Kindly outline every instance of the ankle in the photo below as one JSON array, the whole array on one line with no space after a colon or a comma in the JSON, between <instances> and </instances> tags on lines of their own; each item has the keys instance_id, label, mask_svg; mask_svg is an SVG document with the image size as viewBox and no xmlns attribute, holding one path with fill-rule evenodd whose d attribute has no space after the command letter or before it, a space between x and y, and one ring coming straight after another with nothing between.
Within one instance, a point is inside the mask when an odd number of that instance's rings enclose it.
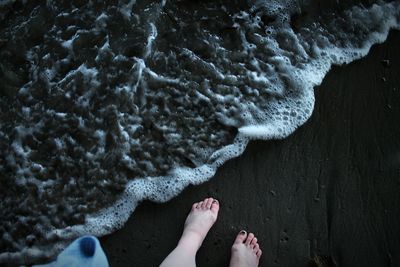
<instances>
[{"instance_id":1,"label":"ankle","mask_svg":"<svg viewBox=\"0 0 400 267\"><path fill-rule=\"evenodd\" d=\"M194 251L195 254L200 247L204 239L204 238L202 235L195 231L190 229L185 229L178 243L178 246L181 246L187 248L187 250Z\"/></svg>"}]
</instances>

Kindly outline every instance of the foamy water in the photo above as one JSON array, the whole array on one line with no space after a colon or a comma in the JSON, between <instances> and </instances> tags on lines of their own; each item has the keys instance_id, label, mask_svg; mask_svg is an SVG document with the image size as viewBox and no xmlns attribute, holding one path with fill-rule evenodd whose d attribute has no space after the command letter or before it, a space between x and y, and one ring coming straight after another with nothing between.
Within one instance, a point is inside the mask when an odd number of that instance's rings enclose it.
<instances>
[{"instance_id":1,"label":"foamy water","mask_svg":"<svg viewBox=\"0 0 400 267\"><path fill-rule=\"evenodd\" d=\"M400 29L400 2L378 3L369 7L357 6L336 14L306 15L306 6L293 1L227 1L200 3L185 1L139 1L131 0L105 4L91 1L75 5L67 1L50 1L40 4L27 1L0 1L1 34L0 39L0 73L2 77L0 104L0 191L2 199L0 206L0 263L30 264L52 257L74 238L86 234L100 236L121 228L141 200L164 202L179 194L188 184L199 184L210 179L224 162L241 154L250 139L279 139L287 137L310 117L314 106L314 87L320 83L333 64L345 64L365 56L373 44L383 42L392 28Z\"/></svg>"}]
</instances>

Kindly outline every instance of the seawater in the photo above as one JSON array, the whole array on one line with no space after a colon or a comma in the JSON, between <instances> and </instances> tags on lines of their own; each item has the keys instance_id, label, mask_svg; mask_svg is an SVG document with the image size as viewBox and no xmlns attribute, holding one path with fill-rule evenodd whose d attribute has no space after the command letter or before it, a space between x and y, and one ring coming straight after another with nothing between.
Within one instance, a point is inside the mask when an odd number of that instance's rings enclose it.
<instances>
[{"instance_id":1,"label":"seawater","mask_svg":"<svg viewBox=\"0 0 400 267\"><path fill-rule=\"evenodd\" d=\"M0 263L23 264L37 263L52 257L74 238L86 234L101 236L122 227L141 200L164 202L179 194L188 184L199 184L210 179L224 162L241 154L251 139L280 139L288 136L311 116L314 105L314 87L320 83L332 65L345 64L365 56L372 45L384 41L390 29L400 29L400 1L387 3L381 1L369 6L356 5L345 10L314 14L307 9L313 6L310 1L186 1L145 1L139 0L117 1L4 1L0 2L0 73L1 77L0 94Z\"/></svg>"}]
</instances>

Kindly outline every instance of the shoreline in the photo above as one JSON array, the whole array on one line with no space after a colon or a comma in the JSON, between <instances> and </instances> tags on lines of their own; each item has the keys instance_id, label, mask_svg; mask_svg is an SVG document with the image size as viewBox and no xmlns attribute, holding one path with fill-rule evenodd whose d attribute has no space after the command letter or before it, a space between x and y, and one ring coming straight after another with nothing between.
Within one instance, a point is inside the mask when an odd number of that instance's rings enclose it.
<instances>
[{"instance_id":1,"label":"shoreline","mask_svg":"<svg viewBox=\"0 0 400 267\"><path fill-rule=\"evenodd\" d=\"M219 218L210 232L198 254L198 266L228 266L231 244L237 232L243 228L256 234L263 251L260 266L308 266L314 257L342 266L376 266L400 264L400 213L398 209L400 201L400 127L397 122L400 118L400 52L397 47L400 42L400 31L391 31L385 43L374 45L367 56L346 66L332 68L320 86L315 88L316 104L312 117L292 135L283 140L250 142L243 155L224 164L210 181L198 186L190 186L168 203L158 204L147 202L140 204L123 228L100 239L111 266L157 266L174 247L180 236L184 221L192 203L209 196L219 198L221 205ZM382 60L389 60L389 66L382 64Z\"/></svg>"}]
</instances>

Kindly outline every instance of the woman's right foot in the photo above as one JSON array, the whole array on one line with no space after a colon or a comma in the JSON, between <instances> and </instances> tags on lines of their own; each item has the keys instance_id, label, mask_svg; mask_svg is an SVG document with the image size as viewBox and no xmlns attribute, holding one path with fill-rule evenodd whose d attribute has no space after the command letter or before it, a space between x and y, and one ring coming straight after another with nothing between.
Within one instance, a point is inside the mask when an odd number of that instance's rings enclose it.
<instances>
[{"instance_id":1,"label":"woman's right foot","mask_svg":"<svg viewBox=\"0 0 400 267\"><path fill-rule=\"evenodd\" d=\"M257 267L259 263L259 260L262 254L262 252L260 248L256 238L252 232L248 234L243 229L237 236L232 247L232 253L230 263L230 267Z\"/></svg>"}]
</instances>

